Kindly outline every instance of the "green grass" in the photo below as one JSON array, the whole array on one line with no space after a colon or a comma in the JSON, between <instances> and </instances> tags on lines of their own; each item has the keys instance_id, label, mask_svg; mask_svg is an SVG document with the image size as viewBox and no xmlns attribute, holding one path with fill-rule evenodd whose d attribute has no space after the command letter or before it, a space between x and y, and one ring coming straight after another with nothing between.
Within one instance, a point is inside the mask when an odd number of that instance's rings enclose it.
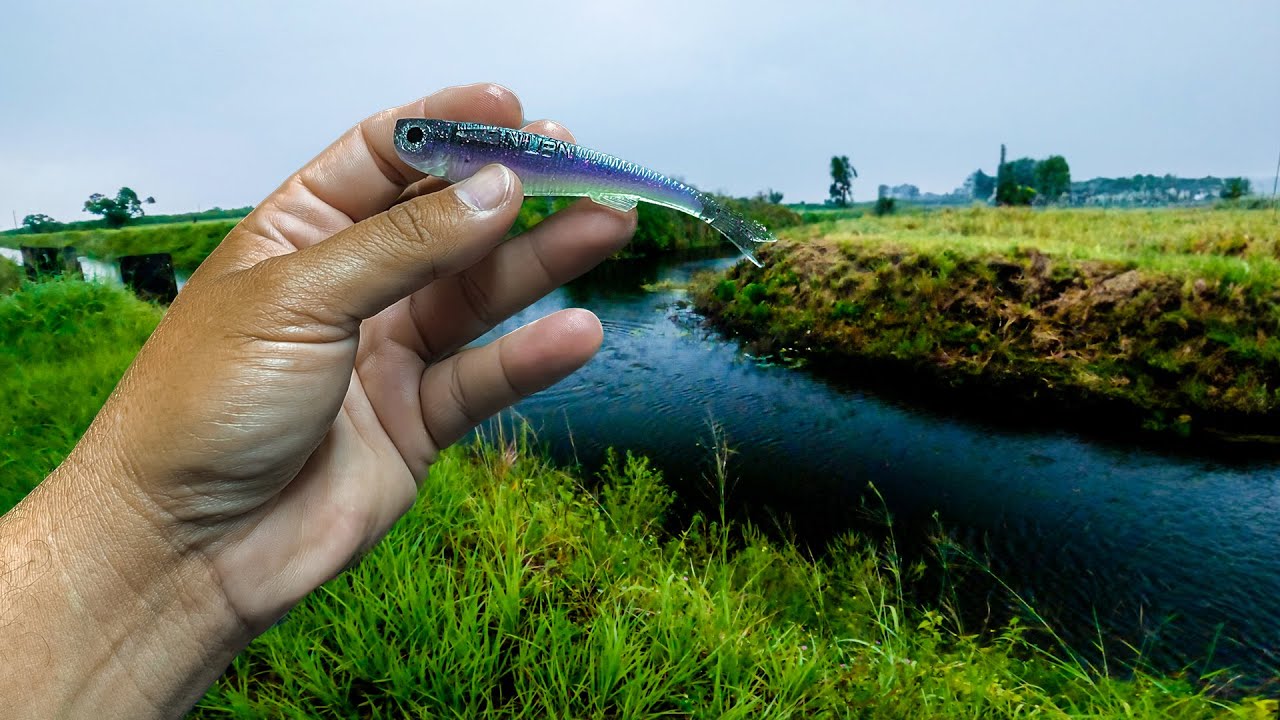
<instances>
[{"instance_id":1,"label":"green grass","mask_svg":"<svg viewBox=\"0 0 1280 720\"><path fill-rule=\"evenodd\" d=\"M644 459L619 453L595 479L551 463L524 435L449 449L432 469L413 509L356 568L322 587L248 648L199 704L195 718L409 717L526 718L980 718L1267 718L1276 711L1274 701L1219 702L1180 679L1138 676L1114 680L1036 650L1018 625L982 638L958 631L945 607L927 608L906 595L895 552L851 535L840 540L820 559L722 517L698 516L674 531L663 520L674 496ZM65 455L161 313L118 289L67 281L25 286L0 301L3 468L0 509L14 502ZM724 488L721 461L710 474Z\"/></svg>"},{"instance_id":2,"label":"green grass","mask_svg":"<svg viewBox=\"0 0 1280 720\"><path fill-rule=\"evenodd\" d=\"M1280 282L1280 222L1272 211L1229 208L1150 209L1136 210L993 208L973 207L877 217L869 213L855 220L817 221L785 234L800 243L819 238L836 243L893 245L914 252L933 254L944 251L967 257L1006 255L1033 249L1056 258L1075 262L1094 261L1122 264L1184 278L1224 279L1256 292L1271 292Z\"/></svg>"},{"instance_id":3,"label":"green grass","mask_svg":"<svg viewBox=\"0 0 1280 720\"><path fill-rule=\"evenodd\" d=\"M122 289L78 281L53 281L25 285L18 291L0 297L0 429L0 511L11 507L60 462L89 424L123 372L162 316L159 307L141 302Z\"/></svg>"},{"instance_id":4,"label":"green grass","mask_svg":"<svg viewBox=\"0 0 1280 720\"><path fill-rule=\"evenodd\" d=\"M7 258L0 257L0 294L8 293L18 288L24 277L24 272L21 266Z\"/></svg>"},{"instance_id":5,"label":"green grass","mask_svg":"<svg viewBox=\"0 0 1280 720\"><path fill-rule=\"evenodd\" d=\"M783 242L762 252L765 268L739 266L694 287L698 308L768 351L778 350L897 366L916 376L929 375L946 387L1000 387L1006 397L1105 411L1121 407L1117 422L1186 434L1202 430L1216 434L1280 436L1280 238L1280 225L1271 211L1211 208L1146 210L994 209L974 208L813 223L785 232Z\"/></svg>"}]
</instances>

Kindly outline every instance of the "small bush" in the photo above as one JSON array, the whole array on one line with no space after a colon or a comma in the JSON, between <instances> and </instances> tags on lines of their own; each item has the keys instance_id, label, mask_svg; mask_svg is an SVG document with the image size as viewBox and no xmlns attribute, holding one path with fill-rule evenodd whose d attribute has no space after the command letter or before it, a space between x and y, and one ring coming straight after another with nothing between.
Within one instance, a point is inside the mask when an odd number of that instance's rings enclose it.
<instances>
[{"instance_id":1,"label":"small bush","mask_svg":"<svg viewBox=\"0 0 1280 720\"><path fill-rule=\"evenodd\" d=\"M24 276L24 271L22 267L9 259L0 257L0 294L10 292L17 289L20 285Z\"/></svg>"},{"instance_id":2,"label":"small bush","mask_svg":"<svg viewBox=\"0 0 1280 720\"><path fill-rule=\"evenodd\" d=\"M891 197L882 196L877 199L872 212L877 216L893 215L896 210L896 199Z\"/></svg>"},{"instance_id":3,"label":"small bush","mask_svg":"<svg viewBox=\"0 0 1280 720\"><path fill-rule=\"evenodd\" d=\"M737 291L737 285L733 280L727 279L722 279L716 286L713 292L716 298L722 302L726 303L732 301Z\"/></svg>"}]
</instances>

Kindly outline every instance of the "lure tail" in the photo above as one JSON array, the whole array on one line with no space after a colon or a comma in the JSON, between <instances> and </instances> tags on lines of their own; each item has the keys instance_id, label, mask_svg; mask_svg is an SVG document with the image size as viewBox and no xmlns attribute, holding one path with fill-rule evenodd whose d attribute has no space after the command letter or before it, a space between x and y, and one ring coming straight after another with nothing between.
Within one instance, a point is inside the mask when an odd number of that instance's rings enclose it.
<instances>
[{"instance_id":1,"label":"lure tail","mask_svg":"<svg viewBox=\"0 0 1280 720\"><path fill-rule=\"evenodd\" d=\"M740 250L748 260L760 268L764 265L755 257L754 250L760 244L776 242L776 238L762 225L735 212L706 194L701 197L703 208L701 214L701 218L722 234Z\"/></svg>"}]
</instances>

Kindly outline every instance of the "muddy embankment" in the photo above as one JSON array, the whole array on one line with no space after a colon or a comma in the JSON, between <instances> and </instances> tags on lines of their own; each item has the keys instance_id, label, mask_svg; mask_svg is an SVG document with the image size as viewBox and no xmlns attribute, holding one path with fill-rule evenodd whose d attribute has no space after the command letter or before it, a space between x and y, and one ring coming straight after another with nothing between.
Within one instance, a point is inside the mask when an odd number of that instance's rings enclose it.
<instances>
[{"instance_id":1,"label":"muddy embankment","mask_svg":"<svg viewBox=\"0 0 1280 720\"><path fill-rule=\"evenodd\" d=\"M912 250L909 245L852 239L819 238L780 243L764 252L764 269L741 263L720 276L703 276L694 288L695 305L716 325L743 338L755 352L818 362L833 373L875 371L863 378L942 403L970 402L984 410L1046 421L1085 421L1092 427L1158 431L1166 436L1259 443L1280 442L1280 338L1280 292L1258 293L1223 280L1176 276L1125 262L1057 258L1033 248L974 255L943 249Z\"/></svg>"}]
</instances>

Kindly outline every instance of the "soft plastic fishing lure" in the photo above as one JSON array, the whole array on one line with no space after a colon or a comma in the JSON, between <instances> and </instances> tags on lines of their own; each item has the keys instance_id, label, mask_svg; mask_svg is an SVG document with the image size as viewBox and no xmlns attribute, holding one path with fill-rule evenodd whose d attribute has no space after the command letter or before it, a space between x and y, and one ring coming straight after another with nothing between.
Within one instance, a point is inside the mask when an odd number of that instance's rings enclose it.
<instances>
[{"instance_id":1,"label":"soft plastic fishing lure","mask_svg":"<svg viewBox=\"0 0 1280 720\"><path fill-rule=\"evenodd\" d=\"M775 237L762 225L732 211L707 193L641 166L604 153L550 137L509 128L434 119L400 119L395 127L394 144L401 159L419 171L455 182L469 177L488 163L500 163L520 176L525 196L585 196L600 204L627 212L643 201L675 209L707 222L740 249L751 262L761 265L752 251L757 244L777 241Z\"/></svg>"}]
</instances>

